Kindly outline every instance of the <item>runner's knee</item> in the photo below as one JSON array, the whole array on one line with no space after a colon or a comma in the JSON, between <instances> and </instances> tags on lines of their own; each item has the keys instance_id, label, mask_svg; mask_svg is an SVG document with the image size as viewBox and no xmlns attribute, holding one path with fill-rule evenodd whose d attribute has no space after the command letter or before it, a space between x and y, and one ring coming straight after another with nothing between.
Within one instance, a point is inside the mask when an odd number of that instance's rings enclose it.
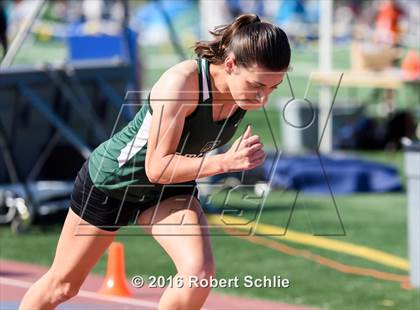
<instances>
[{"instance_id":1,"label":"runner's knee","mask_svg":"<svg viewBox=\"0 0 420 310\"><path fill-rule=\"evenodd\" d=\"M51 299L51 303L55 304L63 302L70 299L78 294L82 281L75 281L74 279L70 279L69 277L62 274L58 271L50 271Z\"/></svg>"},{"instance_id":2,"label":"runner's knee","mask_svg":"<svg viewBox=\"0 0 420 310\"><path fill-rule=\"evenodd\" d=\"M212 259L205 259L207 260L199 259L194 259L194 257L190 257L190 258L184 261L183 262L181 267L179 271L182 274L192 276L196 276L200 278L206 278L215 277L216 272L215 267L215 265Z\"/></svg>"}]
</instances>

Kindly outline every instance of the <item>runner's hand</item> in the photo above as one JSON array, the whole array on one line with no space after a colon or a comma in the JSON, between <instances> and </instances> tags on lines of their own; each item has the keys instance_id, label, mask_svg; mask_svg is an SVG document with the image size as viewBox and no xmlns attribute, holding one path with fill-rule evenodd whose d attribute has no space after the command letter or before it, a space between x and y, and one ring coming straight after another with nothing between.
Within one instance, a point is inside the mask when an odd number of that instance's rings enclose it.
<instances>
[{"instance_id":1,"label":"runner's hand","mask_svg":"<svg viewBox=\"0 0 420 310\"><path fill-rule=\"evenodd\" d=\"M236 140L228 151L224 155L224 163L226 172L234 172L252 169L260 165L264 162L266 155L263 150L263 146L258 135L252 135L252 129L249 124L246 131Z\"/></svg>"}]
</instances>

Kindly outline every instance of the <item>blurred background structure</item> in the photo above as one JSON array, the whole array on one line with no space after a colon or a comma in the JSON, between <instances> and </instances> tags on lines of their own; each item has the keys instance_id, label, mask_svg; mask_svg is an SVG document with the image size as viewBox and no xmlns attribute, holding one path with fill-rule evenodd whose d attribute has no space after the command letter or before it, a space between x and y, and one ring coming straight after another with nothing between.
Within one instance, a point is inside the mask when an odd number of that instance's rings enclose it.
<instances>
[{"instance_id":1,"label":"blurred background structure","mask_svg":"<svg viewBox=\"0 0 420 310\"><path fill-rule=\"evenodd\" d=\"M410 188L416 204L420 189L409 185L403 170L405 145L410 149L411 158L420 134L420 2L409 0L218 0L0 0L0 160L0 221L4 226L3 234L10 224L14 232L27 231L30 224L48 224L62 221L74 177L91 150L126 124L138 110L150 89L164 71L178 62L195 57L192 47L196 40L212 38L207 31L218 25L227 23L242 13L257 13L260 18L278 24L288 35L292 48L291 70L280 88L273 93L265 109L248 113L238 133L242 132L244 124L251 123L267 147L269 157L263 166L250 172L211 178L211 182L231 189L240 184L246 185L258 196L263 196L271 216L260 218L269 222L274 218L284 216L291 205L313 210L331 221L311 222L310 227L324 226L333 235L347 235L342 224L354 225L375 234L356 237L352 241L380 248L403 257L408 257L406 229L406 187ZM372 297L371 308L408 308L419 293L398 292L394 297L394 287L382 287L391 297ZM315 296L307 285L307 297L298 297L289 292L285 300L343 309L360 306L357 298L331 302ZM361 282L360 288L352 288L356 294L365 294L371 282ZM6 251L5 258L20 257L18 251ZM346 206L347 219L340 219L341 204ZM261 297L275 299L280 297L269 291ZM238 197L234 209L246 209ZM357 219L363 218L366 224L358 226ZM397 231L398 238L390 233L388 229ZM299 204L298 197L306 201Z\"/></svg>"}]
</instances>

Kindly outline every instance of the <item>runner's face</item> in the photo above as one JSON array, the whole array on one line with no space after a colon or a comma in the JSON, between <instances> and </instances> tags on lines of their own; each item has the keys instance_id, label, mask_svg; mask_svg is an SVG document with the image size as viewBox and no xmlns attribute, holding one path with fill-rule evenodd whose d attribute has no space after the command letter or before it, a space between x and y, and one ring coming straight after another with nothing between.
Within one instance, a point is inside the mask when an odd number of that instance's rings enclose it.
<instances>
[{"instance_id":1,"label":"runner's face","mask_svg":"<svg viewBox=\"0 0 420 310\"><path fill-rule=\"evenodd\" d=\"M263 68L255 64L248 68L241 66L237 66L233 58L231 63L225 61L225 70L228 72L227 79L228 86L234 100L239 107L245 110L254 110L263 107L268 101L269 96L282 82L286 71L271 71Z\"/></svg>"}]
</instances>

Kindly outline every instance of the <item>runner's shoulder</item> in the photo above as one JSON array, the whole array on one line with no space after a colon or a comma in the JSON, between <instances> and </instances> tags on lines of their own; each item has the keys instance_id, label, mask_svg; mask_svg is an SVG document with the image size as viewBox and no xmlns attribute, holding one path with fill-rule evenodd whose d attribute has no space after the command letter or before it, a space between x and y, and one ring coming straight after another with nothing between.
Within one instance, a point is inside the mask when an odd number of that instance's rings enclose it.
<instances>
[{"instance_id":1,"label":"runner's shoulder","mask_svg":"<svg viewBox=\"0 0 420 310\"><path fill-rule=\"evenodd\" d=\"M189 104L186 108L187 115L193 111L198 103L199 95L199 87L197 63L195 60L185 60L173 66L163 73L162 75L153 87L150 95L152 107L158 106L160 101L164 103L165 99L169 101L175 101L174 108L176 105L179 109L179 104Z\"/></svg>"}]
</instances>

